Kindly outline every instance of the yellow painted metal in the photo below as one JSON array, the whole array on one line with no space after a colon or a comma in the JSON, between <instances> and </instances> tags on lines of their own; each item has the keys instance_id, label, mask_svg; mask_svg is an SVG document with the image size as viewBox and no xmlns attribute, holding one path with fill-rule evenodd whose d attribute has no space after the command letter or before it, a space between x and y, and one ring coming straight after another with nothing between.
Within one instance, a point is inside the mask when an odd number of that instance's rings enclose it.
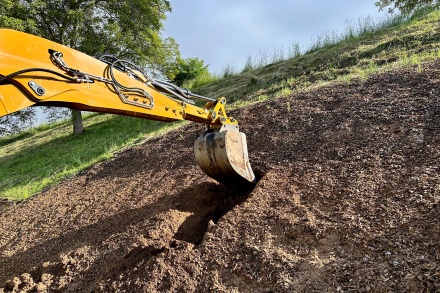
<instances>
[{"instance_id":1,"label":"yellow painted metal","mask_svg":"<svg viewBox=\"0 0 440 293\"><path fill-rule=\"evenodd\" d=\"M118 114L168 122L183 119L205 124L209 127L207 132L203 134L196 140L194 149L197 162L206 174L223 183L228 183L241 178L251 182L256 181L249 162L245 135L238 130L238 122L234 119L227 116L225 109L226 99L222 97L215 102L208 102L204 108L198 107L168 96L160 92L149 83L142 82L121 71L115 70L114 75L119 84L127 88L135 88L142 89L146 94L120 89L123 95L118 94L110 77L109 65L85 54L67 47L39 37L7 29L0 29L0 78L31 68L37 68L53 71L49 72L39 70L20 73L0 82L0 117L12 113L33 105L46 106L62 106L82 110ZM69 68L75 69L94 77L94 82L71 81L63 77L67 75L66 70L58 67L51 57L50 49L62 53L62 59Z\"/></svg>"},{"instance_id":2,"label":"yellow painted metal","mask_svg":"<svg viewBox=\"0 0 440 293\"><path fill-rule=\"evenodd\" d=\"M11 84L0 85L0 117L25 108L32 106L34 102L26 98L26 96L20 89L15 86Z\"/></svg>"},{"instance_id":3,"label":"yellow painted metal","mask_svg":"<svg viewBox=\"0 0 440 293\"><path fill-rule=\"evenodd\" d=\"M24 73L13 77L13 84L0 84L0 116L15 112L31 105L50 105L63 106L80 110L110 113L132 116L162 121L189 120L210 125L237 124L236 121L226 116L223 103L215 105L223 115L212 116L212 111L209 107L201 108L169 97L159 92L152 87L116 70L115 76L119 83L126 87L140 88L150 95L154 103L150 110L142 106L148 105L152 102L139 94L131 93L124 93L127 100L133 104L123 103L112 86L104 82L95 81L94 83L72 82L51 73L39 71ZM64 71L51 61L48 50L51 49L63 53L63 59L69 67L76 69L89 74L109 79L108 65L90 56L67 47L45 39L13 30L0 29L0 75L4 76L27 68L42 68L52 70L67 75ZM28 83L33 82L45 90L44 95L37 95Z\"/></svg>"}]
</instances>

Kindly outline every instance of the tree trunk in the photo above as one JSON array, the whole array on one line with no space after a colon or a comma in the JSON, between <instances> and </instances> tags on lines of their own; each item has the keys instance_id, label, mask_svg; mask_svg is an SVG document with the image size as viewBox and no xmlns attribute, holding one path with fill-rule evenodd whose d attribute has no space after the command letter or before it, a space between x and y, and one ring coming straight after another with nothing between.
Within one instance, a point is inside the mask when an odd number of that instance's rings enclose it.
<instances>
[{"instance_id":1,"label":"tree trunk","mask_svg":"<svg viewBox=\"0 0 440 293\"><path fill-rule=\"evenodd\" d=\"M71 108L73 127L73 131L74 135L78 135L82 133L83 133L83 127L81 111L72 109Z\"/></svg>"}]
</instances>

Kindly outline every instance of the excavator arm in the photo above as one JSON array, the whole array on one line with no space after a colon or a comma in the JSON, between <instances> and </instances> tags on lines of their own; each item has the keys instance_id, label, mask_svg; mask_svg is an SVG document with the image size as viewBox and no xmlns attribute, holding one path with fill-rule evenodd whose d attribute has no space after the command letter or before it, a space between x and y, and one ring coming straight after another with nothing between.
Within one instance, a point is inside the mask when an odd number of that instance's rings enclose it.
<instances>
[{"instance_id":1,"label":"excavator arm","mask_svg":"<svg viewBox=\"0 0 440 293\"><path fill-rule=\"evenodd\" d=\"M0 117L31 106L59 106L88 111L117 114L167 122L187 120L207 125L207 130L197 138L194 144L194 150L197 163L206 174L220 182L228 184L244 181L255 182L255 177L249 162L245 135L239 131L238 122L233 118L228 116L225 110L226 98L214 99L198 95L167 82L150 78L131 62L104 55L99 60L70 48L42 38L9 29L0 29ZM205 107L196 106L194 100L203 100Z\"/></svg>"}]
</instances>

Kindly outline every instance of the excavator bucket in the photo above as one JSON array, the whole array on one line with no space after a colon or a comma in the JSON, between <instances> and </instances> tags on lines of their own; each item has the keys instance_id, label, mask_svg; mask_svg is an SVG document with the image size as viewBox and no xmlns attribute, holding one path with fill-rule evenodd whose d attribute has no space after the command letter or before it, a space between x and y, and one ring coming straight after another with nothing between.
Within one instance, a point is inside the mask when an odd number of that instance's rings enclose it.
<instances>
[{"instance_id":1,"label":"excavator bucket","mask_svg":"<svg viewBox=\"0 0 440 293\"><path fill-rule=\"evenodd\" d=\"M198 164L205 174L226 185L241 183L247 181L255 184L255 176L250 165L245 134L235 130L225 130L223 131L205 132L196 139L194 146L195 157Z\"/></svg>"}]
</instances>

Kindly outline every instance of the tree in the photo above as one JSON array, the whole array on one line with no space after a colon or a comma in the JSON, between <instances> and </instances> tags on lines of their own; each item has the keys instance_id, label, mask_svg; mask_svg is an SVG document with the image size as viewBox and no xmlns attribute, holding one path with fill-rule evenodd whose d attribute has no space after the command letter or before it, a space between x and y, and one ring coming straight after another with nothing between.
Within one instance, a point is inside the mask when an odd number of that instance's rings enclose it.
<instances>
[{"instance_id":1,"label":"tree","mask_svg":"<svg viewBox=\"0 0 440 293\"><path fill-rule=\"evenodd\" d=\"M27 108L20 111L11 114L7 116L0 117L0 136L17 133L27 128L31 128L33 125L33 121L35 121L36 115L34 108Z\"/></svg>"},{"instance_id":2,"label":"tree","mask_svg":"<svg viewBox=\"0 0 440 293\"><path fill-rule=\"evenodd\" d=\"M61 120L66 120L72 113L67 108L51 107L44 107L43 110L43 112L46 116L46 121L51 124Z\"/></svg>"},{"instance_id":3,"label":"tree","mask_svg":"<svg viewBox=\"0 0 440 293\"><path fill-rule=\"evenodd\" d=\"M204 65L204 61L198 58L189 58L183 59L179 58L177 62L177 72L172 80L176 85L181 86L187 81L194 79L203 74L209 73L208 69L208 65Z\"/></svg>"},{"instance_id":4,"label":"tree","mask_svg":"<svg viewBox=\"0 0 440 293\"><path fill-rule=\"evenodd\" d=\"M438 0L380 0L375 2L375 5L381 10L382 10L387 7L392 6L388 9L389 13L395 12L393 11L397 9L401 12L401 13L406 15L410 14L416 9L425 6L432 6L439 5L440 1Z\"/></svg>"},{"instance_id":5,"label":"tree","mask_svg":"<svg viewBox=\"0 0 440 293\"><path fill-rule=\"evenodd\" d=\"M168 0L131 0L127 1L109 0L0 0L3 5L2 16L11 23L17 22L15 28L35 34L78 50L92 56L98 56L104 54L111 54L123 59L127 59L143 67L149 67L153 70L157 70L165 75L174 69L172 65L180 56L176 42L171 38L162 39L160 33L163 28L163 22L166 18L166 13L171 11L171 6ZM80 112L75 112L73 116L81 120ZM79 130L74 127L74 133ZM73 124L78 125L77 121Z\"/></svg>"}]
</instances>

